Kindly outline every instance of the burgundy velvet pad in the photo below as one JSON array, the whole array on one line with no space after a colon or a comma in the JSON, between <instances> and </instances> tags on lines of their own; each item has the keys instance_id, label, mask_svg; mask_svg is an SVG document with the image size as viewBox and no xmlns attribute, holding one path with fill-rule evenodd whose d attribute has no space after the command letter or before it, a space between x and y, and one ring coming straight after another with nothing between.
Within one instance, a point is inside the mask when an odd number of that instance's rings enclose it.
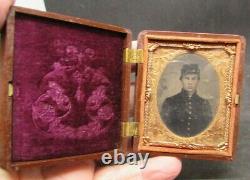
<instances>
[{"instance_id":1,"label":"burgundy velvet pad","mask_svg":"<svg viewBox=\"0 0 250 180\"><path fill-rule=\"evenodd\" d=\"M121 95L122 59L122 55L125 38L125 34L74 24L29 15L17 14L15 28L14 67L13 77L14 89L13 113L12 160L15 162L19 161L36 160L86 154L104 151L116 148L120 142Z\"/></svg>"}]
</instances>

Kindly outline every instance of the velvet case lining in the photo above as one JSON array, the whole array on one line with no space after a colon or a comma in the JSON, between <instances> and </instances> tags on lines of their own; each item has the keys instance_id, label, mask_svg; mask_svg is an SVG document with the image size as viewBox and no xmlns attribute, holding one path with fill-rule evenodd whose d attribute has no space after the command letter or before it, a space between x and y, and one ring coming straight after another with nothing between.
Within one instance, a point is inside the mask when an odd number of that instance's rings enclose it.
<instances>
[{"instance_id":1,"label":"velvet case lining","mask_svg":"<svg viewBox=\"0 0 250 180\"><path fill-rule=\"evenodd\" d=\"M21 161L29 161L87 154L116 149L120 142L121 101L122 93L122 55L126 34L75 24L39 17L17 13L15 19L13 75L14 95L13 99L12 146L12 161L16 162Z\"/></svg>"}]
</instances>

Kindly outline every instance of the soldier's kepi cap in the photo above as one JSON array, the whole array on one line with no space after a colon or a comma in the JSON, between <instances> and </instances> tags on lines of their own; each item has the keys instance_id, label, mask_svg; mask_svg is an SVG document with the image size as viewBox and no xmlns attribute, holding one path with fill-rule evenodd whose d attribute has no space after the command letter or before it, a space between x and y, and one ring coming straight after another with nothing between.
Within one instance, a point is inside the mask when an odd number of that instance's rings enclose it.
<instances>
[{"instance_id":1,"label":"soldier's kepi cap","mask_svg":"<svg viewBox=\"0 0 250 180\"><path fill-rule=\"evenodd\" d=\"M181 71L181 75L180 79L184 78L182 77L188 74L196 74L198 75L198 79L200 79L200 70L198 64L184 64L182 67Z\"/></svg>"}]
</instances>

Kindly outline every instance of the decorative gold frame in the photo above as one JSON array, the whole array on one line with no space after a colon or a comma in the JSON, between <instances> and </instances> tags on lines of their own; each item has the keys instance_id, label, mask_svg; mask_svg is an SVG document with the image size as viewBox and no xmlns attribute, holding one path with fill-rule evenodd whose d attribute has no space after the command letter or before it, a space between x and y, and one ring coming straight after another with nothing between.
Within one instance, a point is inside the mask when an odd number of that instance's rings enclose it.
<instances>
[{"instance_id":1,"label":"decorative gold frame","mask_svg":"<svg viewBox=\"0 0 250 180\"><path fill-rule=\"evenodd\" d=\"M140 123L140 127L139 138L137 139L138 151L151 151L164 152L179 155L199 157L210 159L218 158L227 159L232 159L237 132L239 110L238 98L240 93L241 85L243 51L245 47L245 42L244 37L232 35L205 34L197 33L156 32L151 31L145 31L140 36L140 46L144 51L144 64L139 65L137 89L136 118ZM191 137L185 137L177 136L168 129L161 120L157 105L157 86L162 73L165 68L176 56L190 52L205 57L214 68L219 78L219 93L220 95L217 112L212 121L207 129L195 136Z\"/></svg>"}]
</instances>

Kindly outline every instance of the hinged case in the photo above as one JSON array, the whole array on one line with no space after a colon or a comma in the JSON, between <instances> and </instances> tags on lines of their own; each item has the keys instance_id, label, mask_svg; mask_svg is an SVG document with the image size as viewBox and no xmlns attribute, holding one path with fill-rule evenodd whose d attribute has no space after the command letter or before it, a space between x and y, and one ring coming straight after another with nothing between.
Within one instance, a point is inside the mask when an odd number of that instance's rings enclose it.
<instances>
[{"instance_id":1,"label":"hinged case","mask_svg":"<svg viewBox=\"0 0 250 180\"><path fill-rule=\"evenodd\" d=\"M243 63L245 48L245 41L242 36L217 34L145 31L138 35L138 49L131 49L131 32L127 29L83 19L17 7L13 7L10 12L3 33L1 51L0 78L1 82L0 97L0 165L7 168L32 165L41 165L81 159L100 159L104 151L112 154L114 149L124 152L149 152L153 155L164 154L190 158L217 159L227 160L232 159L236 145L239 111L239 100L241 88ZM130 86L133 82L133 75L136 79L135 92ZM131 105L130 100L135 93L134 102L135 106ZM130 70L136 65L136 72Z\"/></svg>"}]
</instances>

